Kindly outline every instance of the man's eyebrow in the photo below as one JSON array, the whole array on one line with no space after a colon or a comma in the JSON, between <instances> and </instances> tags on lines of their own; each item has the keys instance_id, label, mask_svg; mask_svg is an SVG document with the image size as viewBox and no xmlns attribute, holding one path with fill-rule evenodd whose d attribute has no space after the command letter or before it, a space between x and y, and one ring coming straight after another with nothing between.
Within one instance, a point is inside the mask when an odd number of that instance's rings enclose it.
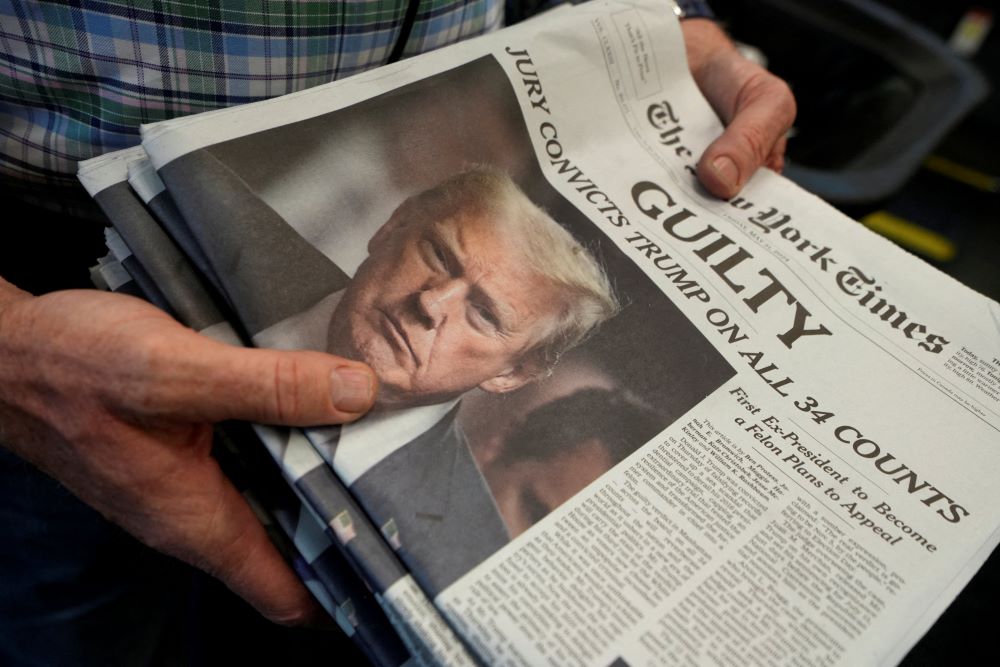
<instances>
[{"instance_id":1,"label":"man's eyebrow","mask_svg":"<svg viewBox=\"0 0 1000 667\"><path fill-rule=\"evenodd\" d=\"M466 262L462 261L465 254L463 234L460 225L444 225L436 223L430 226L430 232L441 249L447 256L449 264L453 271L464 274L466 270ZM514 318L515 314L513 310L500 295L496 297L478 283L471 285L471 295L474 301L489 309L496 317L501 331L511 331L510 323Z\"/></svg>"},{"instance_id":2,"label":"man's eyebrow","mask_svg":"<svg viewBox=\"0 0 1000 667\"><path fill-rule=\"evenodd\" d=\"M464 267L464 263L460 261L461 257L465 254L465 248L464 241L461 229L454 225L446 225L439 223L430 224L430 233L456 264Z\"/></svg>"},{"instance_id":3,"label":"man's eyebrow","mask_svg":"<svg viewBox=\"0 0 1000 667\"><path fill-rule=\"evenodd\" d=\"M474 301L484 306L492 312L496 318L498 323L499 329L504 332L508 332L512 330L510 323L514 318L514 310L501 298L494 298L480 283L474 283L471 288L472 297Z\"/></svg>"}]
</instances>

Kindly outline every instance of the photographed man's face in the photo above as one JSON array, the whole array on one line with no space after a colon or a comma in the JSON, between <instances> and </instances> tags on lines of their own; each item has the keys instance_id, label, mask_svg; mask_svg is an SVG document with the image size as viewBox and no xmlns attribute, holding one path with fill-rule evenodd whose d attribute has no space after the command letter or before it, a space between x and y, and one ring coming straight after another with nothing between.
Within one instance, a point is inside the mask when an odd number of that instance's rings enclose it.
<instances>
[{"instance_id":1,"label":"photographed man's face","mask_svg":"<svg viewBox=\"0 0 1000 667\"><path fill-rule=\"evenodd\" d=\"M612 467L614 463L603 444L598 439L592 439L543 459L527 459L512 461L501 459L489 465L484 472L505 524L512 537L519 535L569 499Z\"/></svg>"},{"instance_id":2,"label":"photographed man's face","mask_svg":"<svg viewBox=\"0 0 1000 667\"><path fill-rule=\"evenodd\" d=\"M427 404L449 400L476 386L492 392L511 391L533 378L541 368L535 354L526 354L550 328L554 316L563 306L561 293L546 279L528 267L518 243L504 234L505 226L463 212L438 220L410 220L405 206L398 210L369 243L370 255L358 271L332 317L329 351L361 360L372 366L380 382L380 404L397 406Z\"/></svg>"}]
</instances>

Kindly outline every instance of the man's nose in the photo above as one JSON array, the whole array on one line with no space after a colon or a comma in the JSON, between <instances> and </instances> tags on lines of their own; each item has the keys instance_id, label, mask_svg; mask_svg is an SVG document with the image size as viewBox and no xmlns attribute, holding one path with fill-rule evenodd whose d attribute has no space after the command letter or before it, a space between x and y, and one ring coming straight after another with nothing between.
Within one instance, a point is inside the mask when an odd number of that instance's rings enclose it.
<instances>
[{"instance_id":1,"label":"man's nose","mask_svg":"<svg viewBox=\"0 0 1000 667\"><path fill-rule=\"evenodd\" d=\"M446 321L455 309L456 305L462 303L467 288L461 280L451 279L427 286L419 293L417 301L421 316L429 328L436 328Z\"/></svg>"}]
</instances>

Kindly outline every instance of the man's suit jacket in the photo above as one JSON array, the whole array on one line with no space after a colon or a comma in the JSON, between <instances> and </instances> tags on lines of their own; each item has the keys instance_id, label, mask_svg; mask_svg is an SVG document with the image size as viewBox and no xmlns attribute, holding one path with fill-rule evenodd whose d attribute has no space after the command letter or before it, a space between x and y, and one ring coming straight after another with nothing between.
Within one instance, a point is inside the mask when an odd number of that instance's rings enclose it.
<instances>
[{"instance_id":1,"label":"man's suit jacket","mask_svg":"<svg viewBox=\"0 0 1000 667\"><path fill-rule=\"evenodd\" d=\"M339 299L329 298L346 287L349 279L337 266L304 239L248 187L240 177L205 148L173 162L161 173L171 190L189 194L178 203L221 282L226 297L251 337L283 338L282 346L326 350L324 323L328 323ZM351 485L351 490L377 527L394 524L400 541L399 556L429 593L437 594L510 540L490 491L455 420L456 408L432 427L375 464Z\"/></svg>"},{"instance_id":2,"label":"man's suit jacket","mask_svg":"<svg viewBox=\"0 0 1000 667\"><path fill-rule=\"evenodd\" d=\"M400 556L422 586L434 596L488 557L509 541L509 536L487 485L454 418L457 407L433 427L382 460L358 479L350 488L378 527L383 527L391 520L398 531Z\"/></svg>"}]
</instances>

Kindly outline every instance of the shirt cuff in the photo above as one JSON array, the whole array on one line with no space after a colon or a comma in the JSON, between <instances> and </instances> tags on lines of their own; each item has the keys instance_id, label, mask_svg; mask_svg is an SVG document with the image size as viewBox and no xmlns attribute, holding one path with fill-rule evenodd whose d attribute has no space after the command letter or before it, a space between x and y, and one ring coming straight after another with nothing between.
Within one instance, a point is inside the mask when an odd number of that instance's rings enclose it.
<instances>
[{"instance_id":1,"label":"shirt cuff","mask_svg":"<svg viewBox=\"0 0 1000 667\"><path fill-rule=\"evenodd\" d=\"M675 9L675 13L680 19L693 18L700 18L715 19L714 13L708 3L703 0L675 0L674 5Z\"/></svg>"}]
</instances>

